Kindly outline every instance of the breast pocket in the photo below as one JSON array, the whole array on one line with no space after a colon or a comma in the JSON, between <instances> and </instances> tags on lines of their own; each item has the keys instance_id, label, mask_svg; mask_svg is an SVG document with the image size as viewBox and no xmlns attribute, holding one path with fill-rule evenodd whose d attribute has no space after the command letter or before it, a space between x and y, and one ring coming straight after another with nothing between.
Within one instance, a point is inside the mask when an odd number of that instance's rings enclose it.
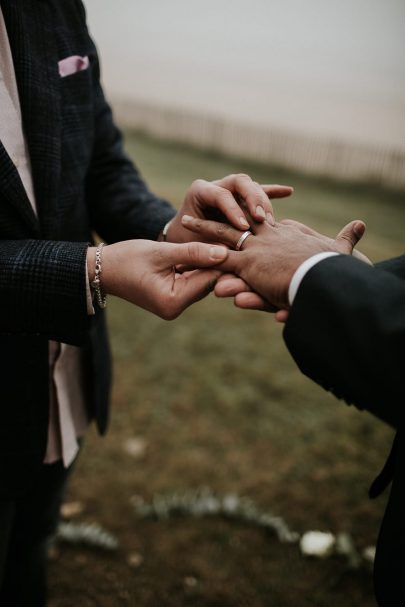
<instances>
[{"instance_id":1,"label":"breast pocket","mask_svg":"<svg viewBox=\"0 0 405 607\"><path fill-rule=\"evenodd\" d=\"M70 185L83 179L90 162L94 138L94 118L93 87L91 70L87 69L61 78L62 140L62 180L67 179Z\"/></svg>"},{"instance_id":2,"label":"breast pocket","mask_svg":"<svg viewBox=\"0 0 405 607\"><path fill-rule=\"evenodd\" d=\"M63 107L78 106L92 104L92 80L90 67L86 69L60 78L61 84L61 95Z\"/></svg>"}]
</instances>

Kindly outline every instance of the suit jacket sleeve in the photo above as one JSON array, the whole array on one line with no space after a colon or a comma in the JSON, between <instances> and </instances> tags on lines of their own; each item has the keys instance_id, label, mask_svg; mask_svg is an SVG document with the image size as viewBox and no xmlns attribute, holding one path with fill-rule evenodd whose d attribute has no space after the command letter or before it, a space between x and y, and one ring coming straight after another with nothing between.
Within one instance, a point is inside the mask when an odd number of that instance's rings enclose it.
<instances>
[{"instance_id":1,"label":"suit jacket sleeve","mask_svg":"<svg viewBox=\"0 0 405 607\"><path fill-rule=\"evenodd\" d=\"M390 273L405 281L405 255L403 255L398 257L380 262L374 266L379 269Z\"/></svg>"},{"instance_id":2,"label":"suit jacket sleeve","mask_svg":"<svg viewBox=\"0 0 405 607\"><path fill-rule=\"evenodd\" d=\"M404 418L405 396L405 255L372 267L350 256L341 255L324 260L312 268L303 279L293 304L284 331L284 339L289 350L302 372L339 398L361 409L365 409L397 428Z\"/></svg>"},{"instance_id":3,"label":"suit jacket sleeve","mask_svg":"<svg viewBox=\"0 0 405 607\"><path fill-rule=\"evenodd\" d=\"M0 335L42 335L48 338L67 343L79 345L83 342L89 320L87 313L86 288L86 261L87 243L61 242L38 240L1 240L0 248Z\"/></svg>"}]
</instances>

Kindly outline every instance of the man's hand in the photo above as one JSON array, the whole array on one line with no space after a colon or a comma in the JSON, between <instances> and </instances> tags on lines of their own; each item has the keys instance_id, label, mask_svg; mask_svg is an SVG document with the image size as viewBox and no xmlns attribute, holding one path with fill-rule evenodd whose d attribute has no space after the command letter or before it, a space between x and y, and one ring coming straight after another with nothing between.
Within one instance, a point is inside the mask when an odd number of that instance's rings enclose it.
<instances>
[{"instance_id":1,"label":"man's hand","mask_svg":"<svg viewBox=\"0 0 405 607\"><path fill-rule=\"evenodd\" d=\"M262 297L253 291L251 287L241 279L231 274L223 274L218 280L215 289L215 294L219 297L233 297L235 305L243 309L248 309L272 312L276 311L275 307L271 305ZM313 235L332 246L333 247L334 239L319 233L304 224L291 220L283 220L279 223L285 224L294 225L304 233ZM360 239L358 234L354 233L354 226L357 222L353 222L343 228L339 233L336 238L346 237L354 241ZM288 310L281 310L276 312L275 319L279 322L285 322L288 317ZM371 261L363 254L355 249L352 249L352 255L358 259L372 265ZM348 234L347 230L353 232ZM237 235L233 235L234 239Z\"/></svg>"},{"instance_id":2,"label":"man's hand","mask_svg":"<svg viewBox=\"0 0 405 607\"><path fill-rule=\"evenodd\" d=\"M180 315L183 310L212 291L221 272L215 269L208 269L224 261L229 251L224 247L194 242L185 244L158 243L147 240L130 240L103 247L101 286L104 293L115 295L147 310L167 320L171 320ZM88 248L87 263L90 283L94 277L95 257L95 247ZM187 271L181 274L176 271L178 264L190 268L206 268Z\"/></svg>"},{"instance_id":3,"label":"man's hand","mask_svg":"<svg viewBox=\"0 0 405 607\"><path fill-rule=\"evenodd\" d=\"M229 176L217 181L210 182L202 180L198 180L193 183L186 195L183 205L171 222L166 237L169 242L189 242L193 240L205 240L184 228L182 221L183 215L190 215L203 219L214 219L225 222L237 229L242 230L248 229L249 225L241 206L245 207L252 218L259 223L266 221L274 225L274 215L270 198L280 198L290 196L293 192L293 187L277 185L260 185L252 180L248 175L239 174ZM215 238L210 240L215 243Z\"/></svg>"},{"instance_id":4,"label":"man's hand","mask_svg":"<svg viewBox=\"0 0 405 607\"><path fill-rule=\"evenodd\" d=\"M333 251L340 253L351 254L355 246L364 233L365 225L362 221L354 221L345 226L335 239L328 238L297 222L288 220L271 226L267 223L253 225L252 230L253 234L244 241L243 250L238 252L230 251L227 260L220 266L224 271L232 273L233 277L221 281L215 289L217 296L235 296L236 304L240 307L275 310L285 310L289 309L288 290L292 278L299 265L316 253ZM216 222L204 221L187 216L182 222L189 229L209 240L215 234L218 242L218 226ZM241 233L229 227L221 228L223 232L222 240L225 245L235 247Z\"/></svg>"}]
</instances>

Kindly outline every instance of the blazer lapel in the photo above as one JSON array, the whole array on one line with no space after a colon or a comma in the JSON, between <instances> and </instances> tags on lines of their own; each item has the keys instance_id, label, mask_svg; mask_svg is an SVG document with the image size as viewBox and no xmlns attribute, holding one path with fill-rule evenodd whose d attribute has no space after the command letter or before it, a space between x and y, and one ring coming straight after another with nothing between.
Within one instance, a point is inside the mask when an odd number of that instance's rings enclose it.
<instances>
[{"instance_id":1,"label":"blazer lapel","mask_svg":"<svg viewBox=\"0 0 405 607\"><path fill-rule=\"evenodd\" d=\"M23 221L25 225L30 231L26 235L38 238L40 234L39 224L25 190L17 170L6 151L2 143L0 141L0 198L7 202L17 210L19 216Z\"/></svg>"},{"instance_id":2,"label":"blazer lapel","mask_svg":"<svg viewBox=\"0 0 405 607\"><path fill-rule=\"evenodd\" d=\"M15 2L10 0L2 1L2 8L8 32L18 87L25 135L29 149L41 237L47 239L55 237L57 202L60 171L61 124L60 111L60 79L58 71L58 57L51 10L46 2L33 1ZM26 200L22 197L19 206L22 213L26 216Z\"/></svg>"}]
</instances>

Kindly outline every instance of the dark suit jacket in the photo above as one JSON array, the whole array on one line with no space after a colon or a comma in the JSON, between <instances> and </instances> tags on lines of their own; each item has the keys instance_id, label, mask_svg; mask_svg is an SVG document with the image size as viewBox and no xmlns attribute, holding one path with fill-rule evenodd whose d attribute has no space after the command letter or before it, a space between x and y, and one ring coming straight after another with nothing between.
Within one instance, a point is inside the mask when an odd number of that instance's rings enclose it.
<instances>
[{"instance_id":1,"label":"dark suit jacket","mask_svg":"<svg viewBox=\"0 0 405 607\"><path fill-rule=\"evenodd\" d=\"M367 410L397 429L397 435L392 453L382 473L372 486L371 493L375 497L393 477L391 493L379 536L374 573L376 595L381 607L404 607L405 601L405 486L403 477L405 469L405 438L404 434L405 394L405 255L371 267L349 256L340 256L327 259L314 266L303 279L291 309L284 333L286 344L302 372L346 402Z\"/></svg>"},{"instance_id":2,"label":"dark suit jacket","mask_svg":"<svg viewBox=\"0 0 405 607\"><path fill-rule=\"evenodd\" d=\"M151 193L123 151L122 140L100 86L99 64L96 49L88 34L83 5L79 0L2 0L2 8L11 45L22 110L23 124L29 148L39 218L35 217L17 171L0 141L0 497L23 493L42 461L46 445L48 418L48 339L85 347L89 378L88 395L90 413L97 421L100 432L105 432L107 424L110 381L110 364L104 317L99 310L95 318L87 316L85 288L85 256L94 229L108 243L135 238L156 239L163 226L175 214L171 206ZM61 79L58 72L58 61L72 55L89 56L91 68Z\"/></svg>"}]
</instances>

